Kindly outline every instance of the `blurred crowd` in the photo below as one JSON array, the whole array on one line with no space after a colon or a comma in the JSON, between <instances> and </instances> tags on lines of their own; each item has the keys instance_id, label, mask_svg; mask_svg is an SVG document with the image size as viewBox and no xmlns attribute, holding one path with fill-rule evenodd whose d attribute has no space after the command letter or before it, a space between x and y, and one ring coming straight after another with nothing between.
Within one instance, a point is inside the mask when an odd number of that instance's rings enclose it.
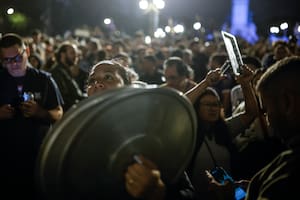
<instances>
[{"instance_id":1,"label":"blurred crowd","mask_svg":"<svg viewBox=\"0 0 300 200\"><path fill-rule=\"evenodd\" d=\"M183 189L179 187L175 190L189 190L193 192L168 194L168 184L161 179L158 166L142 156L140 158L144 164L136 163L128 167L124 177L126 190L133 198L156 199L182 199L229 199L227 193L223 193L210 181L212 177L208 170L220 166L231 174L236 180L245 179L249 180L260 170L288 147L286 142L291 140L293 134L282 140L282 132L287 131L299 130L299 115L299 106L296 97L298 93L296 78L285 75L284 79L277 78L276 69L294 62L300 67L299 62L300 50L294 37L287 42L281 40L271 43L266 39L261 39L253 45L238 37L238 43L244 64L241 68L242 73L238 75L233 73L222 37L207 41L200 38L181 37L154 39L149 43L145 43L145 35L139 31L133 36L104 35L101 31L90 32L89 38L70 34L63 37L47 35L39 30L33 30L30 34L22 37L14 34L4 34L1 39L0 46L1 51L0 90L1 155L7 165L2 165L2 175L8 186L15 187L15 182L20 180L20 187L27 184L28 188L24 187L21 191L30 193L28 179L33 182L30 172L33 168L39 146L48 130L71 108L82 100L96 93L113 88L134 85L153 88L171 88L187 96L195 110L198 125L196 146L189 164L182 179L191 184L185 184ZM279 176L267 185L259 182L263 175L270 179L273 174L266 171L261 175L256 177L248 189L248 199L279 199L284 196L278 189L282 183L283 191L288 191L289 182L280 182ZM294 158L295 166L285 169L280 163L272 168L284 171L282 176L293 172L299 161ZM279 103L273 104L268 95ZM272 80L272 72L279 84ZM299 70L290 74L300 75ZM277 94L285 97L276 99ZM25 137L22 133L31 133ZM21 163L29 162L24 167ZM283 123L286 127L278 126Z\"/></svg>"}]
</instances>

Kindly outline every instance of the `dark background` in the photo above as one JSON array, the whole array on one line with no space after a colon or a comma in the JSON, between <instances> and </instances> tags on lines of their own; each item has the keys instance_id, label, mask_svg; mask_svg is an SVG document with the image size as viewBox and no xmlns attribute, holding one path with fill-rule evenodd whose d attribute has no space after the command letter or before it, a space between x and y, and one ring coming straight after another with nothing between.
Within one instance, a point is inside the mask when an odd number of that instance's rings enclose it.
<instances>
[{"instance_id":1,"label":"dark background","mask_svg":"<svg viewBox=\"0 0 300 200\"><path fill-rule=\"evenodd\" d=\"M1 10L0 17L0 32L15 31L6 20L6 9L11 6L14 7L16 12L20 12L28 18L28 22L25 28L17 30L19 32L27 32L34 28L38 28L51 34L62 33L66 30L71 30L85 24L91 26L103 26L103 19L106 17L112 17L117 28L131 34L140 29L147 29L149 16L139 9L138 4L139 0L0 0L0 6ZM160 13L160 24L165 26L171 16L175 22L184 23L187 28L191 27L197 15L204 27L212 29L220 29L221 25L226 21L230 22L231 0L165 0L166 6ZM277 25L284 21L287 21L293 24L300 21L300 15L298 14L299 6L296 6L296 0L250 0L250 7L253 19L258 29L258 33L263 35L268 33L270 25Z\"/></svg>"}]
</instances>

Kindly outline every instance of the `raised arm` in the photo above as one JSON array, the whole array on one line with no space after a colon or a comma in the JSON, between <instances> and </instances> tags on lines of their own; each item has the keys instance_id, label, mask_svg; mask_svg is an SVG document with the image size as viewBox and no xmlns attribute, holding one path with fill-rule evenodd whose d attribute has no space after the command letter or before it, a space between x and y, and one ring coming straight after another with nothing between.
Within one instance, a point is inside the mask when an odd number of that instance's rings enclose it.
<instances>
[{"instance_id":1,"label":"raised arm","mask_svg":"<svg viewBox=\"0 0 300 200\"><path fill-rule=\"evenodd\" d=\"M186 97L190 100L192 104L194 104L196 100L199 96L207 87L211 86L220 80L224 77L221 72L221 69L218 68L214 70L210 70L207 74L205 78L194 87L185 93Z\"/></svg>"},{"instance_id":2,"label":"raised arm","mask_svg":"<svg viewBox=\"0 0 300 200\"><path fill-rule=\"evenodd\" d=\"M243 92L245 103L245 111L241 113L241 120L243 124L243 125L247 127L254 119L254 118L258 116L259 110L258 104L254 89L252 85L252 80L254 76L254 72L246 65L242 65L243 71L243 73L239 76L237 77L237 81L241 86Z\"/></svg>"}]
</instances>

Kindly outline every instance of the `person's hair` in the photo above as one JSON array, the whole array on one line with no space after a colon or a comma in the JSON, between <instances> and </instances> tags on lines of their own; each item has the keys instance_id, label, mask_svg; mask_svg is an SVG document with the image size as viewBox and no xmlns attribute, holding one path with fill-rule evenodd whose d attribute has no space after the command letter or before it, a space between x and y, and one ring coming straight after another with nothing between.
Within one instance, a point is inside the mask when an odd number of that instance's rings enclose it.
<instances>
[{"instance_id":1,"label":"person's hair","mask_svg":"<svg viewBox=\"0 0 300 200\"><path fill-rule=\"evenodd\" d=\"M156 59L161 60L165 60L165 57L162 51L160 49L155 55Z\"/></svg>"},{"instance_id":2,"label":"person's hair","mask_svg":"<svg viewBox=\"0 0 300 200\"><path fill-rule=\"evenodd\" d=\"M278 40L272 43L272 48L274 49L278 46L282 45L285 46L289 46L286 44L288 43L282 40Z\"/></svg>"},{"instance_id":3,"label":"person's hair","mask_svg":"<svg viewBox=\"0 0 300 200\"><path fill-rule=\"evenodd\" d=\"M42 34L42 32L38 29L34 29L31 34L32 36L36 36L40 34Z\"/></svg>"},{"instance_id":4,"label":"person's hair","mask_svg":"<svg viewBox=\"0 0 300 200\"><path fill-rule=\"evenodd\" d=\"M214 61L220 64L221 65L225 63L225 62L228 58L227 54L223 53L213 53L210 58L210 60Z\"/></svg>"},{"instance_id":5,"label":"person's hair","mask_svg":"<svg viewBox=\"0 0 300 200\"><path fill-rule=\"evenodd\" d=\"M148 61L154 64L158 61L157 60L155 56L153 55L146 55L146 57L145 55L143 59Z\"/></svg>"},{"instance_id":6,"label":"person's hair","mask_svg":"<svg viewBox=\"0 0 300 200\"><path fill-rule=\"evenodd\" d=\"M124 67L128 67L131 68L132 64L132 59L130 55L128 53L124 52L119 52L117 55L113 56L112 60L117 61L115 62L120 62L121 65L124 65L124 62L127 62L127 66Z\"/></svg>"},{"instance_id":7,"label":"person's hair","mask_svg":"<svg viewBox=\"0 0 300 200\"><path fill-rule=\"evenodd\" d=\"M189 48L192 48L192 46L197 45L201 44L200 43L198 39L195 39L191 41L189 45Z\"/></svg>"},{"instance_id":8,"label":"person's hair","mask_svg":"<svg viewBox=\"0 0 300 200\"><path fill-rule=\"evenodd\" d=\"M129 54L125 52L119 52L118 54L113 57L113 59L124 58L130 59L128 58L130 58Z\"/></svg>"},{"instance_id":9,"label":"person's hair","mask_svg":"<svg viewBox=\"0 0 300 200\"><path fill-rule=\"evenodd\" d=\"M274 94L274 95L280 91L284 91L283 90L295 93L296 94L300 94L300 88L298 87L300 84L300 57L298 56L292 56L283 59L277 62L267 69L267 70L262 76L258 82L257 86L257 90L260 91L267 92L267 94Z\"/></svg>"},{"instance_id":10,"label":"person's hair","mask_svg":"<svg viewBox=\"0 0 300 200\"><path fill-rule=\"evenodd\" d=\"M14 33L8 33L4 35L0 40L0 48L7 48L17 44L18 45L21 47L24 46L24 43L21 37L21 36L18 35Z\"/></svg>"},{"instance_id":11,"label":"person's hair","mask_svg":"<svg viewBox=\"0 0 300 200\"><path fill-rule=\"evenodd\" d=\"M192 56L193 54L193 52L189 49L184 49L183 52L183 56L188 55Z\"/></svg>"},{"instance_id":12,"label":"person's hair","mask_svg":"<svg viewBox=\"0 0 300 200\"><path fill-rule=\"evenodd\" d=\"M185 64L181 58L177 57L171 57L169 58L164 62L163 67L165 69L172 66L175 66L177 71L178 75L182 76L189 77L189 73L187 65Z\"/></svg>"},{"instance_id":13,"label":"person's hair","mask_svg":"<svg viewBox=\"0 0 300 200\"><path fill-rule=\"evenodd\" d=\"M174 51L172 51L171 55L172 57L176 57L183 58L183 50L179 48L175 49Z\"/></svg>"},{"instance_id":14,"label":"person's hair","mask_svg":"<svg viewBox=\"0 0 300 200\"><path fill-rule=\"evenodd\" d=\"M100 61L105 60L106 56L106 54L105 50L98 50L97 55L98 60Z\"/></svg>"},{"instance_id":15,"label":"person's hair","mask_svg":"<svg viewBox=\"0 0 300 200\"><path fill-rule=\"evenodd\" d=\"M250 64L258 69L261 68L262 68L262 64L260 60L259 59L259 58L253 56L243 55L242 58L244 64Z\"/></svg>"},{"instance_id":16,"label":"person's hair","mask_svg":"<svg viewBox=\"0 0 300 200\"><path fill-rule=\"evenodd\" d=\"M73 46L73 44L69 42L63 42L58 48L55 53L55 58L57 62L60 62L61 56L61 54L67 52L67 49Z\"/></svg>"},{"instance_id":17,"label":"person's hair","mask_svg":"<svg viewBox=\"0 0 300 200\"><path fill-rule=\"evenodd\" d=\"M43 67L44 63L39 54L35 53L32 54L31 53L28 59L30 60L31 58L35 58L38 63L37 69L38 68L39 69Z\"/></svg>"},{"instance_id":18,"label":"person's hair","mask_svg":"<svg viewBox=\"0 0 300 200\"><path fill-rule=\"evenodd\" d=\"M89 42L90 45L91 43L91 45L94 49L98 50L102 49L102 46L100 40L96 38L91 38Z\"/></svg>"},{"instance_id":19,"label":"person's hair","mask_svg":"<svg viewBox=\"0 0 300 200\"><path fill-rule=\"evenodd\" d=\"M124 85L131 85L132 81L131 78L130 73L125 66L123 66L118 62L114 60L104 60L99 62L93 66L91 71L95 71L93 70L98 67L100 65L105 65L103 64L112 65L117 68L117 70L122 79L123 79Z\"/></svg>"},{"instance_id":20,"label":"person's hair","mask_svg":"<svg viewBox=\"0 0 300 200\"><path fill-rule=\"evenodd\" d=\"M200 104L200 100L205 96L209 95L217 97L218 100L221 104L220 97L216 91L216 90L210 87L208 87L199 95L194 104L194 107L196 111L199 110Z\"/></svg>"}]
</instances>

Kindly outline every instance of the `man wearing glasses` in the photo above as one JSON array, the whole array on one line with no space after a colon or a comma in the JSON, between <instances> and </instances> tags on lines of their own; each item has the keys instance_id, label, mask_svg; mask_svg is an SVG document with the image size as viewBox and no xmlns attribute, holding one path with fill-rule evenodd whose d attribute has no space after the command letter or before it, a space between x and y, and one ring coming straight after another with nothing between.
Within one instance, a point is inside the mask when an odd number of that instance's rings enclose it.
<instances>
[{"instance_id":1,"label":"man wearing glasses","mask_svg":"<svg viewBox=\"0 0 300 200\"><path fill-rule=\"evenodd\" d=\"M48 73L35 69L28 64L29 49L27 49L20 36L9 32L0 39L0 52L3 69L0 73L0 155L1 159L0 174L0 178L3 182L5 186L4 192L14 190L16 193L9 193L10 198L15 200L14 195L20 195L24 198L34 199L34 176L35 160L38 153L38 150L44 136L53 123L61 118L63 113L61 104L63 102L59 91L54 81Z\"/></svg>"},{"instance_id":2,"label":"man wearing glasses","mask_svg":"<svg viewBox=\"0 0 300 200\"><path fill-rule=\"evenodd\" d=\"M167 82L159 86L164 87L168 87L173 88L180 91L184 93L188 91L198 84L196 83L189 78L190 76L190 72L188 66L184 63L182 59L178 57L169 57L164 63L164 74L166 81Z\"/></svg>"}]
</instances>

